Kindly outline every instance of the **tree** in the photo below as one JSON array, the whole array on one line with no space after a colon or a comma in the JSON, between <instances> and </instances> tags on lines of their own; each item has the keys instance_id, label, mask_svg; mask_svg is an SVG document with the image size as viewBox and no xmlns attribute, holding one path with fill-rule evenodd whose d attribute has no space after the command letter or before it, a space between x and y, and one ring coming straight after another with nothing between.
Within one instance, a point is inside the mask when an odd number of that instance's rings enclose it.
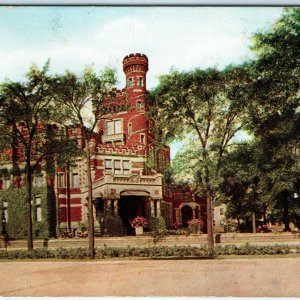
<instances>
[{"instance_id":1,"label":"tree","mask_svg":"<svg viewBox=\"0 0 300 300\"><path fill-rule=\"evenodd\" d=\"M151 97L156 105L156 118L161 131L166 141L170 140L188 133L198 140L198 162L195 166L195 182L199 192L207 198L207 216L208 242L212 256L214 247L213 232L212 207L213 203L216 198L220 181L219 173L222 165L224 156L228 151L229 147L233 147L232 142L235 135L245 127L246 120L243 117L243 112L245 96L241 87L247 87L247 65L239 68L231 67L223 71L218 71L214 69L202 70L198 69L188 72L183 72L173 71L169 74L160 77L160 82L157 88L151 93Z\"/></svg>"},{"instance_id":2,"label":"tree","mask_svg":"<svg viewBox=\"0 0 300 300\"><path fill-rule=\"evenodd\" d=\"M262 161L258 155L259 150L257 146L252 140L229 153L225 159L220 174L223 179L221 186L221 202L226 203L227 205L226 216L233 219L237 219L239 226L242 219L248 223L252 217L252 231L256 233L256 217L263 217L265 223L267 222L266 211L270 204L270 199L269 194L271 186L271 181L267 174L261 166Z\"/></svg>"},{"instance_id":3,"label":"tree","mask_svg":"<svg viewBox=\"0 0 300 300\"><path fill-rule=\"evenodd\" d=\"M47 160L52 159L54 161L59 152L62 153L70 141L61 132L53 122L58 118L58 112L53 103L53 96L51 86L51 79L48 73L49 62L41 70L35 66L31 67L25 82L6 82L1 85L0 90L0 123L3 134L1 137L1 146L2 150L6 150L9 155L8 160L13 160L13 168L25 165L26 178L27 206L27 244L28 250L33 249L32 224L32 207L31 209L33 175L34 171ZM10 139L11 143L7 143ZM12 171L16 172L16 168Z\"/></svg>"},{"instance_id":4,"label":"tree","mask_svg":"<svg viewBox=\"0 0 300 300\"><path fill-rule=\"evenodd\" d=\"M84 144L84 152L86 163L87 184L88 194L88 203L89 243L89 254L90 258L94 258L95 253L94 246L94 228L93 205L92 182L92 178L90 160L91 155L90 146L91 139L95 136L94 132L99 121L104 118L108 118L112 113L116 113L127 108L126 103L115 100L115 93L111 90L116 81L114 71L110 69L105 69L99 76L91 69L86 69L81 77L73 73L67 72L63 75L56 75L53 81L55 86L55 95L57 104L64 109L68 116L67 120L71 121L75 125L80 127Z\"/></svg>"},{"instance_id":5,"label":"tree","mask_svg":"<svg viewBox=\"0 0 300 300\"><path fill-rule=\"evenodd\" d=\"M300 55L300 9L286 9L281 19L265 32L261 32L254 35L254 44L253 49L257 56L252 65L252 73L253 83L249 89L249 104L247 108L249 119L249 128L254 134L259 156L261 161L260 166L272 181L272 187L270 191L275 202L274 207L280 208L282 212L282 220L285 225L285 230L290 230L290 210L293 206L294 199L292 195L297 191L299 178L299 140L300 136L299 119Z\"/></svg>"}]
</instances>

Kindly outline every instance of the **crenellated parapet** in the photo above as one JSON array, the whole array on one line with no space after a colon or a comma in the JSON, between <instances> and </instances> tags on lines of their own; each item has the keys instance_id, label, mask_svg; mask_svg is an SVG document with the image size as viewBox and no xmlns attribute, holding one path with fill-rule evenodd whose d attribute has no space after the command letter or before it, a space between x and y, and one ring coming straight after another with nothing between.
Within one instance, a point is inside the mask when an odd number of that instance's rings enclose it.
<instances>
[{"instance_id":1,"label":"crenellated parapet","mask_svg":"<svg viewBox=\"0 0 300 300\"><path fill-rule=\"evenodd\" d=\"M124 57L123 62L123 69L126 75L130 72L134 71L138 71L147 72L148 70L148 59L146 55L145 54L137 53L135 54L130 54Z\"/></svg>"}]
</instances>

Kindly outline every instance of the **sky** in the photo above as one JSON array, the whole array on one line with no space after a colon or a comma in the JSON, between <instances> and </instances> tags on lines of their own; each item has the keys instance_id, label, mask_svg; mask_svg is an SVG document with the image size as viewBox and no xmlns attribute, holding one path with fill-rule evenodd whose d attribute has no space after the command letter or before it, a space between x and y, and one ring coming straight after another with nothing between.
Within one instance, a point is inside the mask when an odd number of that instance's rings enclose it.
<instances>
[{"instance_id":1,"label":"sky","mask_svg":"<svg viewBox=\"0 0 300 300\"><path fill-rule=\"evenodd\" d=\"M152 90L158 82L159 75L168 73L172 67L181 70L189 70L197 67L201 68L214 67L221 69L230 64L238 64L254 56L250 49L251 43L251 36L256 32L268 29L282 14L282 8L276 7L91 7L41 7L0 7L0 82L6 80L23 80L26 73L32 64L43 65L50 57L50 69L52 73L60 73L69 70L79 73L87 66L93 66L97 72L107 66L115 68L119 79L118 88L123 88L125 84L125 77L122 71L122 60L128 53L145 53L149 59L149 71L147 77L147 88ZM171 148L171 157L178 149L180 143L174 143Z\"/></svg>"}]
</instances>

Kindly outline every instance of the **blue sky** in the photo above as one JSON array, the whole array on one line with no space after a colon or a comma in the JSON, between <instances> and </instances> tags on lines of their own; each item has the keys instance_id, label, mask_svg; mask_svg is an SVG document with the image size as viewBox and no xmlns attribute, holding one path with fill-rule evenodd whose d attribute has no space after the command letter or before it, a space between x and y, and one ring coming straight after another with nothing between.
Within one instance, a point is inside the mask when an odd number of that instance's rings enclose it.
<instances>
[{"instance_id":1,"label":"blue sky","mask_svg":"<svg viewBox=\"0 0 300 300\"><path fill-rule=\"evenodd\" d=\"M282 14L282 8L272 7L98 7L0 7L0 82L6 79L21 80L32 63L43 65L49 57L51 61L50 67L52 72L62 72L67 69L77 72L82 71L87 65L93 65L97 71L107 66L117 68L120 89L124 86L124 78L121 65L123 57L129 53L138 52L144 53L148 56L150 63L148 75L148 88L152 88L157 84L159 75L166 73L173 67L180 70L188 70L196 67L205 68L212 66L222 68L231 63L240 63L253 55L249 48L251 44L251 36L257 31L266 29ZM176 148L172 147L172 156Z\"/></svg>"}]
</instances>

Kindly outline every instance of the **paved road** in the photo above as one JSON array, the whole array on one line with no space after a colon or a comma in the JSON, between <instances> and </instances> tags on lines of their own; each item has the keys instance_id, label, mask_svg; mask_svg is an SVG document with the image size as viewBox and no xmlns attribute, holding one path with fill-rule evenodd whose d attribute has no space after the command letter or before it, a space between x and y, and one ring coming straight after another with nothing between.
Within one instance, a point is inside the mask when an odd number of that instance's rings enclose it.
<instances>
[{"instance_id":1,"label":"paved road","mask_svg":"<svg viewBox=\"0 0 300 300\"><path fill-rule=\"evenodd\" d=\"M66 261L16 261L0 263L0 295L5 296L144 296L227 296L260 297L273 296L300 297L300 257L295 258L243 259L209 260L144 260Z\"/></svg>"}]
</instances>

